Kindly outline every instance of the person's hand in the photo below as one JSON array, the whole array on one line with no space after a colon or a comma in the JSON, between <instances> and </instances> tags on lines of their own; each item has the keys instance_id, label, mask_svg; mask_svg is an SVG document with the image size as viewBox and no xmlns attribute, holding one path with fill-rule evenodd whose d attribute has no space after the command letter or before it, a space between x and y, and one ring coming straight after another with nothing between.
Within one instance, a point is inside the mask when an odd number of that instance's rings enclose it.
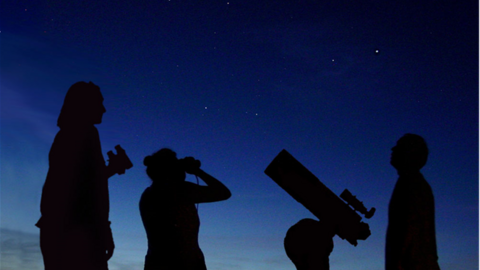
<instances>
[{"instance_id":1,"label":"person's hand","mask_svg":"<svg viewBox=\"0 0 480 270\"><path fill-rule=\"evenodd\" d=\"M126 169L126 168L121 160L116 156L110 156L108 166L110 170L113 174L118 174L120 175L125 173Z\"/></svg>"},{"instance_id":2,"label":"person's hand","mask_svg":"<svg viewBox=\"0 0 480 270\"><path fill-rule=\"evenodd\" d=\"M125 172L125 168L121 167L117 164L114 164L116 163L109 160L109 163L107 167L106 168L106 172L107 178L109 178L118 173L119 174L124 174Z\"/></svg>"},{"instance_id":3,"label":"person's hand","mask_svg":"<svg viewBox=\"0 0 480 270\"><path fill-rule=\"evenodd\" d=\"M112 232L110 226L109 226L107 230L105 242L106 256L106 260L108 261L113 255L115 247L114 243L113 238Z\"/></svg>"},{"instance_id":4,"label":"person's hand","mask_svg":"<svg viewBox=\"0 0 480 270\"><path fill-rule=\"evenodd\" d=\"M108 165L111 175L113 175L117 173L120 175L125 173L126 169L130 169L133 165L130 160L126 154L125 150L118 145L114 147L117 151L117 152L116 156L112 151L107 152L107 154L109 158L109 163Z\"/></svg>"},{"instance_id":5,"label":"person's hand","mask_svg":"<svg viewBox=\"0 0 480 270\"><path fill-rule=\"evenodd\" d=\"M113 244L112 246L108 247L107 246L106 255L106 259L107 261L112 257L114 252L114 248L115 248Z\"/></svg>"}]
</instances>

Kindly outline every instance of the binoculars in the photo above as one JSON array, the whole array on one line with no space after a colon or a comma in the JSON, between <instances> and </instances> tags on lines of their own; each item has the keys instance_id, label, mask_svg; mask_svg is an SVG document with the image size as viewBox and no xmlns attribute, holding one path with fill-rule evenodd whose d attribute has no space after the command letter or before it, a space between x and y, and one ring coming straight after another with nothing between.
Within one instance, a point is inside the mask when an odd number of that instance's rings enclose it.
<instances>
[{"instance_id":1,"label":"binoculars","mask_svg":"<svg viewBox=\"0 0 480 270\"><path fill-rule=\"evenodd\" d=\"M133 165L131 161L127 155L124 149L119 145L115 146L115 148L117 152L117 154L115 154L111 151L107 152L108 157L109 159L109 163L114 164L119 168L119 170L118 174L124 174L125 170L129 169L133 167Z\"/></svg>"},{"instance_id":2,"label":"binoculars","mask_svg":"<svg viewBox=\"0 0 480 270\"><path fill-rule=\"evenodd\" d=\"M178 160L180 166L184 171L189 172L196 169L200 168L201 164L201 162L200 161L195 159L192 157L186 157Z\"/></svg>"}]
</instances>

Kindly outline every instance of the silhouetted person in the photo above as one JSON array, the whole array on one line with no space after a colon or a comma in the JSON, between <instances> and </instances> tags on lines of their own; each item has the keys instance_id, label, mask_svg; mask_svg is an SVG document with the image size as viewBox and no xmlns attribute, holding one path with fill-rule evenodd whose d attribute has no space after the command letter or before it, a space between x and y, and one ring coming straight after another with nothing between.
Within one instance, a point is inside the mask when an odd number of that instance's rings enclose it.
<instances>
[{"instance_id":1,"label":"silhouetted person","mask_svg":"<svg viewBox=\"0 0 480 270\"><path fill-rule=\"evenodd\" d=\"M104 270L108 269L107 261L111 258L114 248L114 244L110 227L109 214L108 178L117 173L123 173L126 169L114 162L106 166L102 152L98 132L94 125L102 123L102 116L106 112L100 88L91 82L79 82L72 85L66 95L57 123L60 129L55 138L49 153L49 169L43 188L41 202L41 217L36 226L40 228L40 245L46 270L64 270L68 269L99 270Z\"/></svg>"},{"instance_id":2,"label":"silhouetted person","mask_svg":"<svg viewBox=\"0 0 480 270\"><path fill-rule=\"evenodd\" d=\"M333 241L335 234L334 230L332 226L323 222L310 219L302 219L288 230L284 242L285 251L287 255L294 264L297 270L329 270L329 256L332 251L334 246Z\"/></svg>"},{"instance_id":3,"label":"silhouetted person","mask_svg":"<svg viewBox=\"0 0 480 270\"><path fill-rule=\"evenodd\" d=\"M152 181L152 185L146 189L142 195L139 206L142 219L148 239L148 250L145 260L145 270L175 269L184 270L202 270L206 269L204 257L198 243L198 237L200 222L195 204L225 200L231 196L229 189L219 181L200 169L200 162L191 157L187 157L179 160L172 150L164 148L144 159L144 165L147 166L146 172ZM186 181L186 173L192 174L201 178L209 186L202 186Z\"/></svg>"},{"instance_id":4,"label":"silhouetted person","mask_svg":"<svg viewBox=\"0 0 480 270\"><path fill-rule=\"evenodd\" d=\"M434 208L434 199L431 187L420 172L420 169L426 164L428 153L428 149L426 143L422 137L412 134L407 134L398 140L397 144L392 148L391 165L397 170L399 177L394 189L389 206L389 220L386 238L386 270L398 269L417 270L437 270L439 269L436 245Z\"/></svg>"}]
</instances>

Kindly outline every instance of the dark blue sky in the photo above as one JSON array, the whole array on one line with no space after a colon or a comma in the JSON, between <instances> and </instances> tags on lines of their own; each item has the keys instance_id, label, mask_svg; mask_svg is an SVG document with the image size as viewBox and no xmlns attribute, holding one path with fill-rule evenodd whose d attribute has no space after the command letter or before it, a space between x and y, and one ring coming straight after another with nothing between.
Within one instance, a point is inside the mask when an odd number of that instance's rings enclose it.
<instances>
[{"instance_id":1,"label":"dark blue sky","mask_svg":"<svg viewBox=\"0 0 480 270\"><path fill-rule=\"evenodd\" d=\"M0 8L1 71L1 210L2 246L9 238L33 248L38 230L33 225L38 218L41 190L48 168L48 152L57 130L56 121L67 89L76 81L91 81L101 87L107 111L99 128L104 154L120 143L131 157L134 167L124 175L110 179L111 219L117 248L109 269L141 269L146 249L146 239L138 210L138 201L142 192L150 183L144 172L143 158L162 147L171 147L180 157L190 155L200 158L204 169L225 183L233 193L232 198L224 202L200 205L201 230L200 241L209 269L295 269L283 251L283 238L287 229L300 219L313 216L262 172L281 149L286 149L337 195L347 188L369 207L377 207L377 214L368 221L373 235L355 248L337 236L331 259L331 269L382 269L388 204L397 176L389 161L391 148L404 133L416 133L426 138L431 154L423 172L435 195L438 251L441 269L471 269L478 266L478 62L478 1L419 1L398 4L379 1L302 1L295 2L225 1L75 1L7 1ZM34 260L1 260L12 269L40 269L41 257ZM18 248L8 256L21 256ZM2 256L10 251L3 247Z\"/></svg>"}]
</instances>

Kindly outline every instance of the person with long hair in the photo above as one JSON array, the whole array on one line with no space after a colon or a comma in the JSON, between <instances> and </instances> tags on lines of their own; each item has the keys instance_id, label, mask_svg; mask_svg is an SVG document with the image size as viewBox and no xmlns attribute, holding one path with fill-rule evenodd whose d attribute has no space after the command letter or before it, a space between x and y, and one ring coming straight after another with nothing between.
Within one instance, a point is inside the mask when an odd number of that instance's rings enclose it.
<instances>
[{"instance_id":1,"label":"person with long hair","mask_svg":"<svg viewBox=\"0 0 480 270\"><path fill-rule=\"evenodd\" d=\"M164 148L144 159L144 164L147 168L146 172L152 181L152 185L143 192L139 205L141 217L146 231L148 242L148 250L145 260L145 270L175 269L184 270L207 270L203 254L198 243L198 237L200 221L195 204L220 201L228 199L231 195L229 189L223 184L200 168L200 162L192 157L178 159L174 151ZM200 185L186 181L186 173L194 175L203 180L208 186Z\"/></svg>"},{"instance_id":2,"label":"person with long hair","mask_svg":"<svg viewBox=\"0 0 480 270\"><path fill-rule=\"evenodd\" d=\"M70 87L66 95L57 123L60 129L55 138L49 153L49 168L43 188L40 207L41 217L36 226L40 228L40 245L46 270L84 269L95 270L105 270L109 268L107 262L113 254L114 244L109 219L109 205L108 178L117 173L121 174L125 172L125 167L114 159L106 166L101 147L98 131L94 125L102 123L102 117L106 110L103 104L103 97L98 86L90 82L77 82Z\"/></svg>"}]
</instances>

